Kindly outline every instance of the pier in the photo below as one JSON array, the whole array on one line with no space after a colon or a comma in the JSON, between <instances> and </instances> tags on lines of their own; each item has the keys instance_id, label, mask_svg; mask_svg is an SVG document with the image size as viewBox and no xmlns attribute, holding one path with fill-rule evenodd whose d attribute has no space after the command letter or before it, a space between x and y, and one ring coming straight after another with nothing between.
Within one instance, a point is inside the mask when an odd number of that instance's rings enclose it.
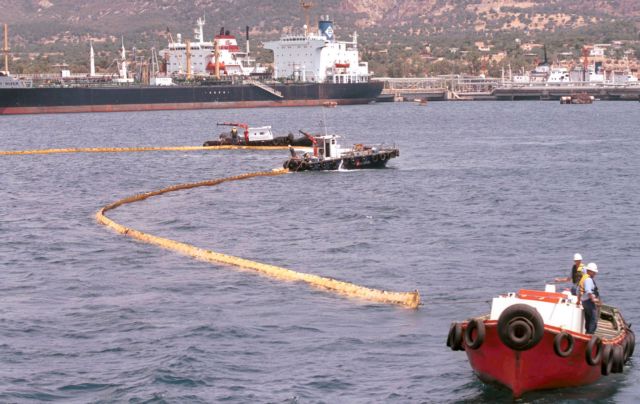
<instances>
[{"instance_id":1,"label":"pier","mask_svg":"<svg viewBox=\"0 0 640 404\"><path fill-rule=\"evenodd\" d=\"M552 100L559 101L561 97L569 96L584 92L596 99L604 100L640 101L640 83L615 84L611 83L577 82L569 82L547 83L543 82L519 83L498 78L490 78L452 75L426 78L398 78L386 77L376 78L372 80L384 82L384 88L380 97L379 101L402 101L427 100L431 101L500 100L510 101L521 100Z\"/></svg>"}]
</instances>

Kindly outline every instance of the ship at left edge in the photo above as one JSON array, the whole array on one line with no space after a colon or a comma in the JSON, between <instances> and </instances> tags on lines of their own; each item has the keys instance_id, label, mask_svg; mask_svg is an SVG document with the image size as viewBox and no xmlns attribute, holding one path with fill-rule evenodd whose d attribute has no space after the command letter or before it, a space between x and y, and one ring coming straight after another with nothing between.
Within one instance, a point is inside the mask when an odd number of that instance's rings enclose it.
<instances>
[{"instance_id":1,"label":"ship at left edge","mask_svg":"<svg viewBox=\"0 0 640 404\"><path fill-rule=\"evenodd\" d=\"M13 77L8 70L8 48L5 30L5 70L0 73L0 115L19 114L172 110L307 106L326 105L327 101L338 105L371 103L382 93L383 83L371 80L367 63L359 60L356 33L349 42L335 40L332 21L323 16L318 23L317 30L308 29L305 25L303 34L282 36L279 40L266 43L264 47L274 52L274 67L272 73L251 58L249 50L249 26L246 31L247 49L243 52L239 47L236 37L223 29L210 42L204 40L204 19L198 19L193 41L183 40L180 34L170 40L167 48L151 57L146 69L138 69L138 75L131 74L123 40L117 73L108 76L95 73L92 44L90 74L73 74L65 70L55 79L40 83L28 77ZM283 61L283 48L287 49L287 59Z\"/></svg>"}]
</instances>

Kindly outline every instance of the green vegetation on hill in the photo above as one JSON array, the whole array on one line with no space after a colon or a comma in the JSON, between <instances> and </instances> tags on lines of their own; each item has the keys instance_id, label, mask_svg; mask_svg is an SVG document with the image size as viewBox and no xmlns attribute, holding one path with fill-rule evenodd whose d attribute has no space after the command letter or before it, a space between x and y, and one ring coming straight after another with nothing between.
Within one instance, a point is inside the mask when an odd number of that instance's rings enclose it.
<instances>
[{"instance_id":1,"label":"green vegetation on hill","mask_svg":"<svg viewBox=\"0 0 640 404\"><path fill-rule=\"evenodd\" d=\"M493 0L317 0L311 14L313 22L320 15L328 15L334 20L338 39L349 40L353 31L358 31L361 54L378 76L421 76L428 74L498 72L508 63L514 69L529 67L534 61L515 43L546 43L552 61L556 54L570 52L577 58L584 44L624 41L625 49L638 49L640 21L640 0L547 0L509 1L506 7ZM237 36L244 47L244 26L251 26L252 50L261 62L269 62L272 56L257 43L276 38L283 32L301 31L305 18L299 0L216 0L182 1L112 0L108 2L97 0L6 0L3 9L4 22L9 23L12 52L19 59L12 63L12 70L18 72L56 71L52 66L66 61L75 71L87 71L89 38L94 38L98 69L108 70L117 54L122 36L128 49L137 48L139 57L149 58L151 48L162 49L167 45L168 33L182 33L184 38L191 38L196 18L206 16L205 36L210 40L223 26ZM475 42L483 42L492 51L481 53ZM497 53L506 53L506 59L498 61Z\"/></svg>"}]
</instances>

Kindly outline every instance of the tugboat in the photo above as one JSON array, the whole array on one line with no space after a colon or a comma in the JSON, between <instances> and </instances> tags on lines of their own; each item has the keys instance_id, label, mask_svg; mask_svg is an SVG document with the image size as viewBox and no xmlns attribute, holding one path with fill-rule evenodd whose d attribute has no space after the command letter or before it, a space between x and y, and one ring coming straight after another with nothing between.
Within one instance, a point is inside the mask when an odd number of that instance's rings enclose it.
<instances>
[{"instance_id":1,"label":"tugboat","mask_svg":"<svg viewBox=\"0 0 640 404\"><path fill-rule=\"evenodd\" d=\"M356 144L350 148L342 148L338 142L339 136L335 135L313 136L301 131L313 144L313 154L305 153L301 158L297 153L294 148L290 146L291 157L283 163L283 167L292 171L321 171L345 169L383 168L391 158L399 157L399 149L394 146Z\"/></svg>"},{"instance_id":2,"label":"tugboat","mask_svg":"<svg viewBox=\"0 0 640 404\"><path fill-rule=\"evenodd\" d=\"M303 147L312 147L312 139L305 137L296 138L290 133L286 136L274 137L270 126L254 127L250 127L245 123L237 123L225 122L216 124L219 126L229 126L233 127L230 132L221 133L218 140L212 140L204 142L203 146L235 145L242 146L284 146L289 145ZM243 136L238 135L237 127L244 128Z\"/></svg>"},{"instance_id":3,"label":"tugboat","mask_svg":"<svg viewBox=\"0 0 640 404\"><path fill-rule=\"evenodd\" d=\"M493 298L490 314L472 318L466 321L451 323L446 345L455 351L464 350L472 367L479 378L486 383L496 383L510 389L515 399L529 391L577 386L593 383L603 375L623 372L624 363L632 356L635 345L635 335L618 310L614 306L601 305L596 334L585 334L582 307L577 304L577 297L568 292L555 293L555 285L547 285L545 291L525 290Z\"/></svg>"}]
</instances>

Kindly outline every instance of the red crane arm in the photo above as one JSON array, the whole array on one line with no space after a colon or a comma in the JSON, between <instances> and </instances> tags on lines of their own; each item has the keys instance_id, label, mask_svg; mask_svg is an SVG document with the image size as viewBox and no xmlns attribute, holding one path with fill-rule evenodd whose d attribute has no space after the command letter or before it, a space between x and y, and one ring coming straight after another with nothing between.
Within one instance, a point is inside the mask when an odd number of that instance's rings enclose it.
<instances>
[{"instance_id":1,"label":"red crane arm","mask_svg":"<svg viewBox=\"0 0 640 404\"><path fill-rule=\"evenodd\" d=\"M311 135L301 130L298 131L305 136L310 139L313 145L317 145L317 142L315 138Z\"/></svg>"}]
</instances>

